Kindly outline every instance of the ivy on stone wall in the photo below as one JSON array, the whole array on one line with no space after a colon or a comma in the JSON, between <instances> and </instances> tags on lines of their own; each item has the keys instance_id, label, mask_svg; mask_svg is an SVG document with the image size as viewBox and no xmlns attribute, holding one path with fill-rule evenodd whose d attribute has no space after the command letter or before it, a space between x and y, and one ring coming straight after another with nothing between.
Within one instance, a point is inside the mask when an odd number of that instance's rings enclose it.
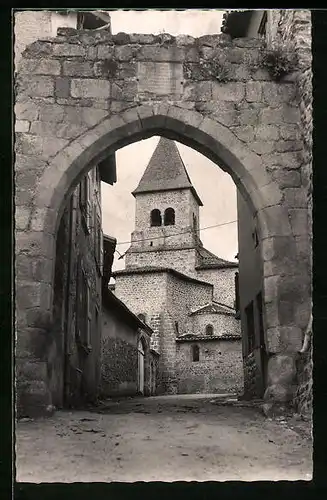
<instances>
[{"instance_id":1,"label":"ivy on stone wall","mask_svg":"<svg viewBox=\"0 0 327 500\"><path fill-rule=\"evenodd\" d=\"M298 65L298 61L297 54L293 47L284 43L280 40L277 40L271 48L264 47L261 51L261 66L267 70L272 78L277 81L289 74L297 70Z\"/></svg>"},{"instance_id":2,"label":"ivy on stone wall","mask_svg":"<svg viewBox=\"0 0 327 500\"><path fill-rule=\"evenodd\" d=\"M230 64L227 60L227 57L220 52L215 52L210 59L205 58L200 56L198 63L184 62L183 67L184 72L184 76L188 79L195 80L209 80L218 81L222 83L226 82L230 80Z\"/></svg>"}]
</instances>

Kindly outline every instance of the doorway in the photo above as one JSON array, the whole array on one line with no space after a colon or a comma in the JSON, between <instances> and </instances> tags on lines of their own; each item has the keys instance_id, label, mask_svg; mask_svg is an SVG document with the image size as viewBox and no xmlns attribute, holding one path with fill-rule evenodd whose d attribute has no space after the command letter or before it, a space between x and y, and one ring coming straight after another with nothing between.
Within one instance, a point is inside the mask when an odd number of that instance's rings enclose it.
<instances>
[{"instance_id":1,"label":"doorway","mask_svg":"<svg viewBox=\"0 0 327 500\"><path fill-rule=\"evenodd\" d=\"M138 389L140 394L144 395L144 349L141 338L138 342Z\"/></svg>"}]
</instances>

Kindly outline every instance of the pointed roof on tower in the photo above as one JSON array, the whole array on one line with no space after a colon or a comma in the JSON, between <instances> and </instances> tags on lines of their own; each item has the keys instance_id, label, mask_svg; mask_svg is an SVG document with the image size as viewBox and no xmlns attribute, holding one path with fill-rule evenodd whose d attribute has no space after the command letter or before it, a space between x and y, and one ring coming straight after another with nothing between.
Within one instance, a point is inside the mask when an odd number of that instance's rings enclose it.
<instances>
[{"instance_id":1,"label":"pointed roof on tower","mask_svg":"<svg viewBox=\"0 0 327 500\"><path fill-rule=\"evenodd\" d=\"M157 146L141 179L137 187L132 193L133 195L141 193L187 189L191 190L199 205L203 207L203 204L190 180L186 169L175 142L167 138L161 137Z\"/></svg>"}]
</instances>

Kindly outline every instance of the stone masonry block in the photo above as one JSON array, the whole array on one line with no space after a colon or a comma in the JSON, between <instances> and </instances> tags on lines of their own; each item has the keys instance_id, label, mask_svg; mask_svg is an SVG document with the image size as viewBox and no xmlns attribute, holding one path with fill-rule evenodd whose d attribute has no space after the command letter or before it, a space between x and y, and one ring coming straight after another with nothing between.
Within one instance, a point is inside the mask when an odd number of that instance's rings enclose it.
<instances>
[{"instance_id":1,"label":"stone masonry block","mask_svg":"<svg viewBox=\"0 0 327 500\"><path fill-rule=\"evenodd\" d=\"M53 59L44 58L40 59L22 59L19 69L19 74L42 75L60 75L61 66L59 61Z\"/></svg>"},{"instance_id":2,"label":"stone masonry block","mask_svg":"<svg viewBox=\"0 0 327 500\"><path fill-rule=\"evenodd\" d=\"M36 257L48 257L54 255L54 236L43 232L25 232L17 231L15 239L16 253L17 255L21 254L29 256L33 258Z\"/></svg>"},{"instance_id":3,"label":"stone masonry block","mask_svg":"<svg viewBox=\"0 0 327 500\"><path fill-rule=\"evenodd\" d=\"M275 206L270 206L263 208L259 210L259 216L262 221L261 238L267 238L275 236L290 236L292 235L290 223L287 217L285 217L285 212L279 204Z\"/></svg>"},{"instance_id":4,"label":"stone masonry block","mask_svg":"<svg viewBox=\"0 0 327 500\"><path fill-rule=\"evenodd\" d=\"M306 208L308 205L308 193L303 189L299 188L295 188L291 187L293 188L285 188L283 192L284 194L284 201L288 207L293 208Z\"/></svg>"},{"instance_id":5,"label":"stone masonry block","mask_svg":"<svg viewBox=\"0 0 327 500\"><path fill-rule=\"evenodd\" d=\"M214 82L212 86L212 96L213 100L231 101L236 102L240 101L244 98L245 94L245 84L239 82L233 83L235 82L220 84Z\"/></svg>"},{"instance_id":6,"label":"stone masonry block","mask_svg":"<svg viewBox=\"0 0 327 500\"><path fill-rule=\"evenodd\" d=\"M239 126L232 129L239 139L245 142L247 142L251 143L251 147L253 145L254 135L255 135L254 131L254 127L249 125L245 125L243 126Z\"/></svg>"},{"instance_id":7,"label":"stone masonry block","mask_svg":"<svg viewBox=\"0 0 327 500\"><path fill-rule=\"evenodd\" d=\"M27 75L23 78L21 77L19 81L19 91L17 94L17 101L27 97L52 97L54 94L54 79L50 76L43 76Z\"/></svg>"},{"instance_id":8,"label":"stone masonry block","mask_svg":"<svg viewBox=\"0 0 327 500\"><path fill-rule=\"evenodd\" d=\"M40 110L38 118L43 121L46 122L53 122L51 121L59 122L63 120L64 114L64 107L57 104L45 104L41 106L40 105Z\"/></svg>"},{"instance_id":9,"label":"stone masonry block","mask_svg":"<svg viewBox=\"0 0 327 500\"><path fill-rule=\"evenodd\" d=\"M17 307L21 309L26 309L36 307L40 307L45 310L50 310L51 285L46 283L41 282L27 283L22 282L18 288L17 286L16 293Z\"/></svg>"},{"instance_id":10,"label":"stone masonry block","mask_svg":"<svg viewBox=\"0 0 327 500\"><path fill-rule=\"evenodd\" d=\"M211 101L212 97L212 82L196 82L198 83L187 84L184 89L183 98L184 100L193 101Z\"/></svg>"},{"instance_id":11,"label":"stone masonry block","mask_svg":"<svg viewBox=\"0 0 327 500\"><path fill-rule=\"evenodd\" d=\"M132 46L128 45L123 45L119 46L116 46L115 49L115 57L117 60L124 61L128 61L132 59L133 57L133 53Z\"/></svg>"},{"instance_id":12,"label":"stone masonry block","mask_svg":"<svg viewBox=\"0 0 327 500\"><path fill-rule=\"evenodd\" d=\"M63 75L67 76L86 77L92 77L93 75L93 62L89 61L82 60L76 61L78 60L69 60L63 62Z\"/></svg>"},{"instance_id":13,"label":"stone masonry block","mask_svg":"<svg viewBox=\"0 0 327 500\"><path fill-rule=\"evenodd\" d=\"M275 353L279 352L280 348L280 335L279 328L277 327L268 327L266 331L267 343L267 351L270 353ZM276 303L275 306L276 308Z\"/></svg>"},{"instance_id":14,"label":"stone masonry block","mask_svg":"<svg viewBox=\"0 0 327 500\"><path fill-rule=\"evenodd\" d=\"M276 302L276 301L278 297L278 283L279 277L277 276L270 276L264 278L264 291L265 303Z\"/></svg>"},{"instance_id":15,"label":"stone masonry block","mask_svg":"<svg viewBox=\"0 0 327 500\"><path fill-rule=\"evenodd\" d=\"M281 84L273 82L263 82L262 85L263 93L263 97L265 101L268 105L277 106L283 103L288 103L295 99L296 88L295 85L291 83L287 83Z\"/></svg>"},{"instance_id":16,"label":"stone masonry block","mask_svg":"<svg viewBox=\"0 0 327 500\"><path fill-rule=\"evenodd\" d=\"M294 236L305 235L308 233L308 210L306 209L293 209L289 210L291 228Z\"/></svg>"},{"instance_id":17,"label":"stone masonry block","mask_svg":"<svg viewBox=\"0 0 327 500\"><path fill-rule=\"evenodd\" d=\"M285 384L292 383L296 374L295 357L289 354L280 354L271 357L268 362L268 385L280 383L281 384Z\"/></svg>"},{"instance_id":18,"label":"stone masonry block","mask_svg":"<svg viewBox=\"0 0 327 500\"><path fill-rule=\"evenodd\" d=\"M81 45L65 43L60 43L62 44L55 44L53 48L53 55L57 57L84 57L86 54L86 48Z\"/></svg>"},{"instance_id":19,"label":"stone masonry block","mask_svg":"<svg viewBox=\"0 0 327 500\"><path fill-rule=\"evenodd\" d=\"M143 45L139 50L137 59L140 61L166 62L182 62L185 57L185 49L173 45L167 46L161 46L157 45L153 46L149 45Z\"/></svg>"},{"instance_id":20,"label":"stone masonry block","mask_svg":"<svg viewBox=\"0 0 327 500\"><path fill-rule=\"evenodd\" d=\"M102 44L98 46L97 51L97 58L100 59L106 59L110 60L113 58L115 49L116 48L112 45Z\"/></svg>"},{"instance_id":21,"label":"stone masonry block","mask_svg":"<svg viewBox=\"0 0 327 500\"><path fill-rule=\"evenodd\" d=\"M273 108L269 106L261 110L260 115L260 123L263 125L272 125L270 124L279 125L281 122L281 112L280 108Z\"/></svg>"},{"instance_id":22,"label":"stone masonry block","mask_svg":"<svg viewBox=\"0 0 327 500\"><path fill-rule=\"evenodd\" d=\"M278 139L279 137L279 131L277 127L273 125L259 125L256 129L256 138L259 140L270 141L274 141Z\"/></svg>"},{"instance_id":23,"label":"stone masonry block","mask_svg":"<svg viewBox=\"0 0 327 500\"><path fill-rule=\"evenodd\" d=\"M28 207L20 206L16 206L15 213L15 225L16 229L20 230L24 230L28 229L30 210Z\"/></svg>"},{"instance_id":24,"label":"stone masonry block","mask_svg":"<svg viewBox=\"0 0 327 500\"><path fill-rule=\"evenodd\" d=\"M250 146L253 151L260 155L272 153L275 149L277 144L273 141L258 140L250 143Z\"/></svg>"},{"instance_id":25,"label":"stone masonry block","mask_svg":"<svg viewBox=\"0 0 327 500\"><path fill-rule=\"evenodd\" d=\"M285 124L280 126L280 138L286 141L287 140L291 140L291 141L300 139L300 128L297 123L291 124Z\"/></svg>"},{"instance_id":26,"label":"stone masonry block","mask_svg":"<svg viewBox=\"0 0 327 500\"><path fill-rule=\"evenodd\" d=\"M71 93L72 97L89 98L87 97L96 98L108 98L110 95L110 82L106 80L94 79L72 79L71 84Z\"/></svg>"},{"instance_id":27,"label":"stone masonry block","mask_svg":"<svg viewBox=\"0 0 327 500\"><path fill-rule=\"evenodd\" d=\"M284 123L296 124L300 123L300 111L298 107L284 106L282 109L282 119Z\"/></svg>"},{"instance_id":28,"label":"stone masonry block","mask_svg":"<svg viewBox=\"0 0 327 500\"><path fill-rule=\"evenodd\" d=\"M28 132L30 127L30 122L26 120L15 120L15 132Z\"/></svg>"},{"instance_id":29,"label":"stone masonry block","mask_svg":"<svg viewBox=\"0 0 327 500\"><path fill-rule=\"evenodd\" d=\"M260 82L255 82L251 81L253 82L247 82L246 85L246 100L249 102L253 102L260 101L262 96L262 86Z\"/></svg>"},{"instance_id":30,"label":"stone masonry block","mask_svg":"<svg viewBox=\"0 0 327 500\"><path fill-rule=\"evenodd\" d=\"M283 167L287 169L297 169L301 167L301 154L298 152L286 152L284 153L276 153L264 154L262 157L264 162L268 168L271 167L278 166L278 168Z\"/></svg>"},{"instance_id":31,"label":"stone masonry block","mask_svg":"<svg viewBox=\"0 0 327 500\"><path fill-rule=\"evenodd\" d=\"M105 118L108 114L108 110L99 109L88 107L83 107L65 106L64 108L63 123L69 125L75 125L82 126L91 127L95 125Z\"/></svg>"},{"instance_id":32,"label":"stone masonry block","mask_svg":"<svg viewBox=\"0 0 327 500\"><path fill-rule=\"evenodd\" d=\"M270 302L265 304L265 316L266 328L270 328L279 326L280 321L279 323L278 307L276 307L276 302L274 301L275 302Z\"/></svg>"},{"instance_id":33,"label":"stone masonry block","mask_svg":"<svg viewBox=\"0 0 327 500\"><path fill-rule=\"evenodd\" d=\"M264 198L264 202L266 207L271 206L275 206L281 203L283 195L282 191L280 190L275 182L271 182L271 183L264 185L260 187L260 192L263 198Z\"/></svg>"},{"instance_id":34,"label":"stone masonry block","mask_svg":"<svg viewBox=\"0 0 327 500\"><path fill-rule=\"evenodd\" d=\"M39 114L40 106L32 101L30 100L26 100L28 101L16 102L14 106L14 110L15 118L18 120L25 120L32 121L37 119Z\"/></svg>"},{"instance_id":35,"label":"stone masonry block","mask_svg":"<svg viewBox=\"0 0 327 500\"><path fill-rule=\"evenodd\" d=\"M61 77L57 77L55 80L55 96L58 98L68 98L70 95L70 80L69 78Z\"/></svg>"}]
</instances>

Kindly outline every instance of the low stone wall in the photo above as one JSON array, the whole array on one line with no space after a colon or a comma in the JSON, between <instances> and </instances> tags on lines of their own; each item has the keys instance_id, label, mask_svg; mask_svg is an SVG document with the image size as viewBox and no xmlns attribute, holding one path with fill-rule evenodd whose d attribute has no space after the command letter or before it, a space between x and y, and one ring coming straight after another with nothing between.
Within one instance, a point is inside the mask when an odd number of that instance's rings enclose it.
<instances>
[{"instance_id":1,"label":"low stone wall","mask_svg":"<svg viewBox=\"0 0 327 500\"><path fill-rule=\"evenodd\" d=\"M210 341L196 342L200 349L200 357L198 362L192 362L191 347L193 343L189 342L177 343L176 367L176 373L178 384L178 393L243 393L243 374L241 348L241 340L215 341Z\"/></svg>"},{"instance_id":2,"label":"low stone wall","mask_svg":"<svg viewBox=\"0 0 327 500\"><path fill-rule=\"evenodd\" d=\"M101 396L124 395L136 395L138 388L137 372L138 366L137 348L124 340L117 338L106 337L102 339L101 349L102 353L101 374L101 383L100 392Z\"/></svg>"}]
</instances>

